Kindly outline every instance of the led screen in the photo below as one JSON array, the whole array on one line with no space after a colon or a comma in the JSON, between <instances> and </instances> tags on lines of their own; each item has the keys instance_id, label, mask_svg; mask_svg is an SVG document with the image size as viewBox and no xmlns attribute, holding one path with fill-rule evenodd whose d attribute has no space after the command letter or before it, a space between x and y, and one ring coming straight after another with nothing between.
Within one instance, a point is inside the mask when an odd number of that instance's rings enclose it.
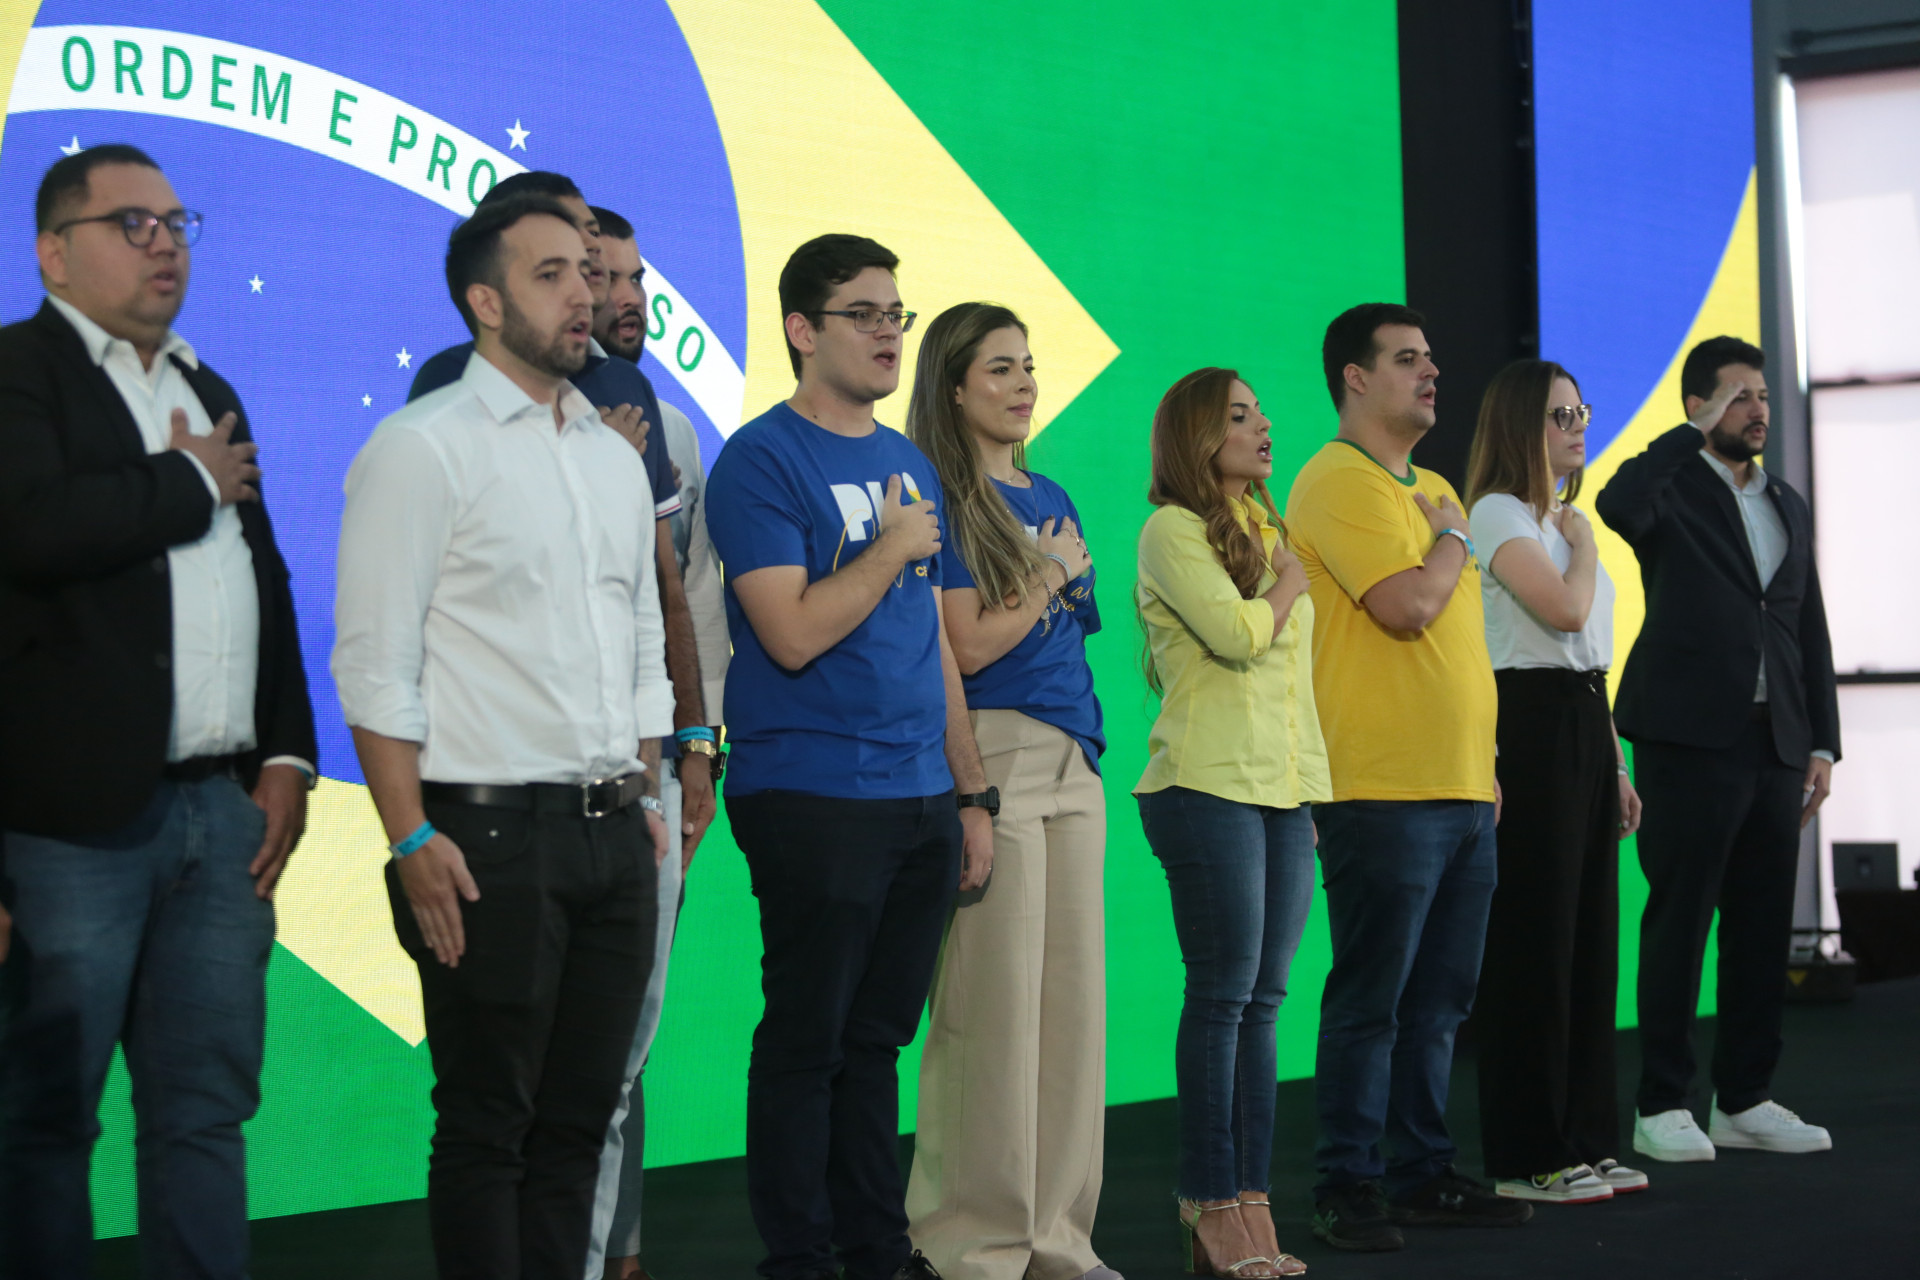
<instances>
[{"instance_id":1,"label":"led screen","mask_svg":"<svg viewBox=\"0 0 1920 1280\"><path fill-rule=\"evenodd\" d=\"M1181 974L1161 873L1145 847L1132 797L1151 713L1129 601L1135 536L1145 513L1147 423L1161 391L1201 364L1237 365L1273 416L1281 480L1334 428L1316 354L1325 320L1354 301L1403 296L1394 6L1381 0L1295 5L1227 2L1184 14L1170 39L1165 8L1132 0L1028 6L1001 0L882 4L874 0L574 0L548 7L481 3L134 6L119 0L53 0L0 15L0 76L17 53L0 162L0 223L16 249L0 280L0 316L21 318L40 303L30 248L32 190L61 150L120 140L148 149L206 224L179 329L243 396L261 443L268 499L293 576L326 776L279 900L263 1108L249 1130L253 1213L263 1217L423 1195L430 1079L413 970L394 944L380 874L384 853L326 674L341 480L347 463L428 355L465 337L440 275L446 233L493 181L523 166L561 170L636 225L652 291L646 372L697 424L710 461L730 430L791 390L773 284L787 252L819 231L862 231L900 252L902 296L925 316L970 297L1007 302L1031 322L1043 398L1032 464L1066 485L1084 514L1109 622L1091 650L1108 724L1110 1096L1115 1103L1169 1095ZM756 919L743 865L720 822L693 865L663 1025L647 1078L650 1165L740 1153L747 1040L758 1011ZM133 1230L131 1126L124 1073L114 1073L94 1183L101 1235ZM1309 1074L1327 931L1315 914L1281 1021L1281 1074ZM903 1058L902 1121L911 1125L916 1057ZM905 395L881 405L882 421L899 422Z\"/></svg>"}]
</instances>

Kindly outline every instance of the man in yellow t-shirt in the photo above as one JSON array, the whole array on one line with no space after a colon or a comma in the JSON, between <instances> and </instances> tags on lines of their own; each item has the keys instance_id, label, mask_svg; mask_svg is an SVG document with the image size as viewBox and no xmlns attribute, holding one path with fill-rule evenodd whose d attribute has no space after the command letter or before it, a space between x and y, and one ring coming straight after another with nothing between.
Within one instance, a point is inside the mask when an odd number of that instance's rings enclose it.
<instances>
[{"instance_id":1,"label":"man in yellow t-shirt","mask_svg":"<svg viewBox=\"0 0 1920 1280\"><path fill-rule=\"evenodd\" d=\"M1322 359L1340 420L1339 435L1308 462L1294 481L1286 515L1293 546L1307 572L1314 609L1314 687L1329 759L1334 801L1314 807L1335 954L1323 998L1316 1076L1320 1127L1314 1233L1337 1248L1376 1251L1403 1247L1400 1225L1518 1226L1531 1215L1523 1201L1500 1198L1452 1168L1457 1153L1444 1121L1455 1032L1472 1007L1496 870L1495 685L1484 639L1480 580L1459 499L1445 479L1410 464L1411 447L1433 426L1436 374L1417 311L1377 302L1350 309L1328 327Z\"/></svg>"}]
</instances>

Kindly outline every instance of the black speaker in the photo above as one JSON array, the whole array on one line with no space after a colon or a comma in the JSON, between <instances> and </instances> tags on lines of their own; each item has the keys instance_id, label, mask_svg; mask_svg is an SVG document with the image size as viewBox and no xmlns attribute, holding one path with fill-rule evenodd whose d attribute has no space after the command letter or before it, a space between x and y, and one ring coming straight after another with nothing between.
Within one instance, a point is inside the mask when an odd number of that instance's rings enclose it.
<instances>
[{"instance_id":1,"label":"black speaker","mask_svg":"<svg viewBox=\"0 0 1920 1280\"><path fill-rule=\"evenodd\" d=\"M1835 892L1849 890L1898 890L1900 886L1898 874L1898 844L1893 842L1834 842L1830 849Z\"/></svg>"}]
</instances>

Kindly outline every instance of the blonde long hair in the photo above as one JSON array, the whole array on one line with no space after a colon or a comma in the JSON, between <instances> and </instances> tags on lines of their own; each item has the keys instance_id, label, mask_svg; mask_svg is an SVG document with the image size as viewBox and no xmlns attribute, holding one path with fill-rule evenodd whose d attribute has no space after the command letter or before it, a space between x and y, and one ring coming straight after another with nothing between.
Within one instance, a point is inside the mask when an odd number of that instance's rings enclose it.
<instances>
[{"instance_id":1,"label":"blonde long hair","mask_svg":"<svg viewBox=\"0 0 1920 1280\"><path fill-rule=\"evenodd\" d=\"M907 414L906 436L933 461L947 500L947 519L952 541L988 608L1004 608L1010 596L1024 606L1042 562L1041 554L985 471L973 432L954 393L963 386L983 340L992 332L1015 327L1025 336L1028 329L1013 311L997 304L970 302L950 307L933 320L922 339ZM1014 465L1025 469L1024 445L1014 445Z\"/></svg>"},{"instance_id":2,"label":"blonde long hair","mask_svg":"<svg viewBox=\"0 0 1920 1280\"><path fill-rule=\"evenodd\" d=\"M1580 389L1577 380L1561 365L1548 361L1525 359L1509 363L1496 374L1485 389L1468 461L1466 503L1469 512L1479 498L1493 492L1516 495L1531 508L1537 521L1546 519L1555 499L1555 486L1548 460L1545 421L1554 383L1563 377ZM1576 468L1567 475L1560 498L1571 503L1580 491L1584 468Z\"/></svg>"}]
</instances>

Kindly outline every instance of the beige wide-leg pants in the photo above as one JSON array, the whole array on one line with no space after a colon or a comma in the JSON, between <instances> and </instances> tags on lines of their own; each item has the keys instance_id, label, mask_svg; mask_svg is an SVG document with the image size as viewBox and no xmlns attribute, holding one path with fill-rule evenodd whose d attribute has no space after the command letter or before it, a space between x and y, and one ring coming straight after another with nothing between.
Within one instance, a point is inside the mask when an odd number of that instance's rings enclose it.
<instances>
[{"instance_id":1,"label":"beige wide-leg pants","mask_svg":"<svg viewBox=\"0 0 1920 1280\"><path fill-rule=\"evenodd\" d=\"M1105 1010L1103 867L1106 823L1102 784L1077 743L1059 730L1016 711L988 709L970 714L988 779L1001 793L992 875L986 889L960 896L945 942L932 992L931 1022L921 1064L916 1150L907 1199L911 1238L948 1280L1074 1280L1101 1265L1089 1242L1102 1180L1104 1126Z\"/></svg>"}]
</instances>

